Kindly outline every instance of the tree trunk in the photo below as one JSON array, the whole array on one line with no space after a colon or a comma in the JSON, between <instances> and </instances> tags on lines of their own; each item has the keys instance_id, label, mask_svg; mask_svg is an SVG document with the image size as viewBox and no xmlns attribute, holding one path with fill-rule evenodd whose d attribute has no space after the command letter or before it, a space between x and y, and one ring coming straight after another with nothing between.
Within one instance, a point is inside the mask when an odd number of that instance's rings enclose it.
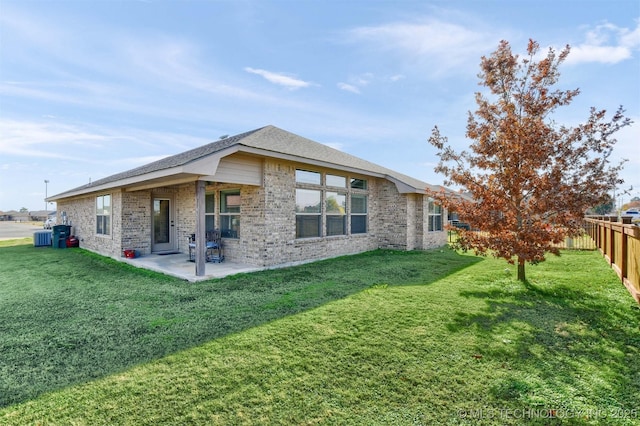
<instances>
[{"instance_id":1,"label":"tree trunk","mask_svg":"<svg viewBox=\"0 0 640 426\"><path fill-rule=\"evenodd\" d=\"M522 282L526 282L525 273L525 262L523 259L519 258L518 259L517 279Z\"/></svg>"}]
</instances>

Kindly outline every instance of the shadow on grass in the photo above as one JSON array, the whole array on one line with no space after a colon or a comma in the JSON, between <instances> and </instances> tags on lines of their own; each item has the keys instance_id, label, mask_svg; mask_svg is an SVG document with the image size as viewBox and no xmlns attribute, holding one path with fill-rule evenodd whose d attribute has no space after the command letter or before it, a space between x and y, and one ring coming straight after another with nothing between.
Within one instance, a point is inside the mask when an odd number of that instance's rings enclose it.
<instances>
[{"instance_id":1,"label":"shadow on grass","mask_svg":"<svg viewBox=\"0 0 640 426\"><path fill-rule=\"evenodd\" d=\"M0 407L23 402L47 392L105 376L220 337L320 306L377 285L428 284L479 261L473 257L459 255L447 249L407 252L381 250L293 267L232 276L193 284L159 274L134 268L80 249L51 250L22 245L0 248L0 262L4 266L0 284Z\"/></svg>"},{"instance_id":2,"label":"shadow on grass","mask_svg":"<svg viewBox=\"0 0 640 426\"><path fill-rule=\"evenodd\" d=\"M448 328L452 332L470 332L477 340L477 350L484 362L495 363L505 374L496 374L496 380L490 391L490 397L497 406L511 404L520 407L553 409L590 410L592 415L607 416L628 413L627 420L638 419L640 402L640 376L636 364L640 356L640 310L629 297L628 302L610 299L585 285L537 285L530 282L520 283L514 280L503 280L501 286L491 285L485 290L460 292L462 297L486 300L486 307L478 312L457 312Z\"/></svg>"}]
</instances>

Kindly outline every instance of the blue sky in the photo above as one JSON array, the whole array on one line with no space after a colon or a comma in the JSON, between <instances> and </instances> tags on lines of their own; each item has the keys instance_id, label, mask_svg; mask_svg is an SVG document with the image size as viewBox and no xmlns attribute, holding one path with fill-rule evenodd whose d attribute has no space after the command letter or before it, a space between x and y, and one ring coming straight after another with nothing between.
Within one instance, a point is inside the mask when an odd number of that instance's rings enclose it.
<instances>
[{"instance_id":1,"label":"blue sky","mask_svg":"<svg viewBox=\"0 0 640 426\"><path fill-rule=\"evenodd\" d=\"M629 159L622 175L634 196L640 196L640 4L639 0L565 1L414 1L340 0L128 1L0 0L0 210L44 210L45 188L48 196L218 139L271 124L433 184L441 184L444 177L434 174L435 150L426 142L435 124L458 150L471 143L464 137L468 111L475 111L474 92L481 90L477 77L481 55L491 55L502 38L510 42L515 52L523 53L530 37L545 48L571 46L572 51L562 68L559 89L582 89L574 103L557 111L555 121L569 125L586 121L591 105L612 112L621 104L636 124L617 134L618 144L613 157Z\"/></svg>"}]
</instances>

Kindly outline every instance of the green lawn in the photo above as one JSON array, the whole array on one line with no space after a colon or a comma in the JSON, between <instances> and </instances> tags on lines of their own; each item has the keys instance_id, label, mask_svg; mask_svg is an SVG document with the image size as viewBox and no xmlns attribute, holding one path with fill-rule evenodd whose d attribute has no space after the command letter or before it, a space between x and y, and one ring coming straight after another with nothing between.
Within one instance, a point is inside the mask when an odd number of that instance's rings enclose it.
<instances>
[{"instance_id":1,"label":"green lawn","mask_svg":"<svg viewBox=\"0 0 640 426\"><path fill-rule=\"evenodd\" d=\"M290 268L249 274L193 284L135 269L78 249L58 250L6 244L0 249L0 408L0 424L521 424L525 421L541 424L640 424L640 309L597 252L566 252L526 271L530 280L525 286L516 280L514 270L502 261L460 255L447 249L424 252L378 251Z\"/></svg>"}]
</instances>

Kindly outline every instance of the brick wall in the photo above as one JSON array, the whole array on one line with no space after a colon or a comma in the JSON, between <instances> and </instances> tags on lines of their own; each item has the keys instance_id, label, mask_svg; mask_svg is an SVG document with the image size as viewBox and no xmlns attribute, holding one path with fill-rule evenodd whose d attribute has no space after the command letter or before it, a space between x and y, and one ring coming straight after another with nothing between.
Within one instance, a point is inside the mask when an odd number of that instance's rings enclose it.
<instances>
[{"instance_id":1,"label":"brick wall","mask_svg":"<svg viewBox=\"0 0 640 426\"><path fill-rule=\"evenodd\" d=\"M108 192L103 192L69 200L57 201L57 208L58 212L57 223L61 224L62 216L62 212L67 213L67 220L71 222L71 233L79 239L80 246L87 249L106 256L115 257L120 257L122 250L121 240L122 234L121 220L114 220L118 218L122 211L122 194L119 190ZM105 194L111 194L112 212L111 229L109 235L96 235L96 195L103 195Z\"/></svg>"},{"instance_id":2,"label":"brick wall","mask_svg":"<svg viewBox=\"0 0 640 426\"><path fill-rule=\"evenodd\" d=\"M400 249L404 250L408 249L408 226L410 225L408 216L413 210L413 206L409 198L405 195L399 193L395 185L391 182L382 179L376 181L374 190L372 191L370 204L371 210L372 231L376 234L380 248Z\"/></svg>"},{"instance_id":3,"label":"brick wall","mask_svg":"<svg viewBox=\"0 0 640 426\"><path fill-rule=\"evenodd\" d=\"M151 253L151 243L150 238L151 232L151 194L147 191L138 191L134 192L126 192L122 194L122 222L121 227L122 231L120 237L122 250L127 249L133 249L137 250L143 255Z\"/></svg>"}]
</instances>

